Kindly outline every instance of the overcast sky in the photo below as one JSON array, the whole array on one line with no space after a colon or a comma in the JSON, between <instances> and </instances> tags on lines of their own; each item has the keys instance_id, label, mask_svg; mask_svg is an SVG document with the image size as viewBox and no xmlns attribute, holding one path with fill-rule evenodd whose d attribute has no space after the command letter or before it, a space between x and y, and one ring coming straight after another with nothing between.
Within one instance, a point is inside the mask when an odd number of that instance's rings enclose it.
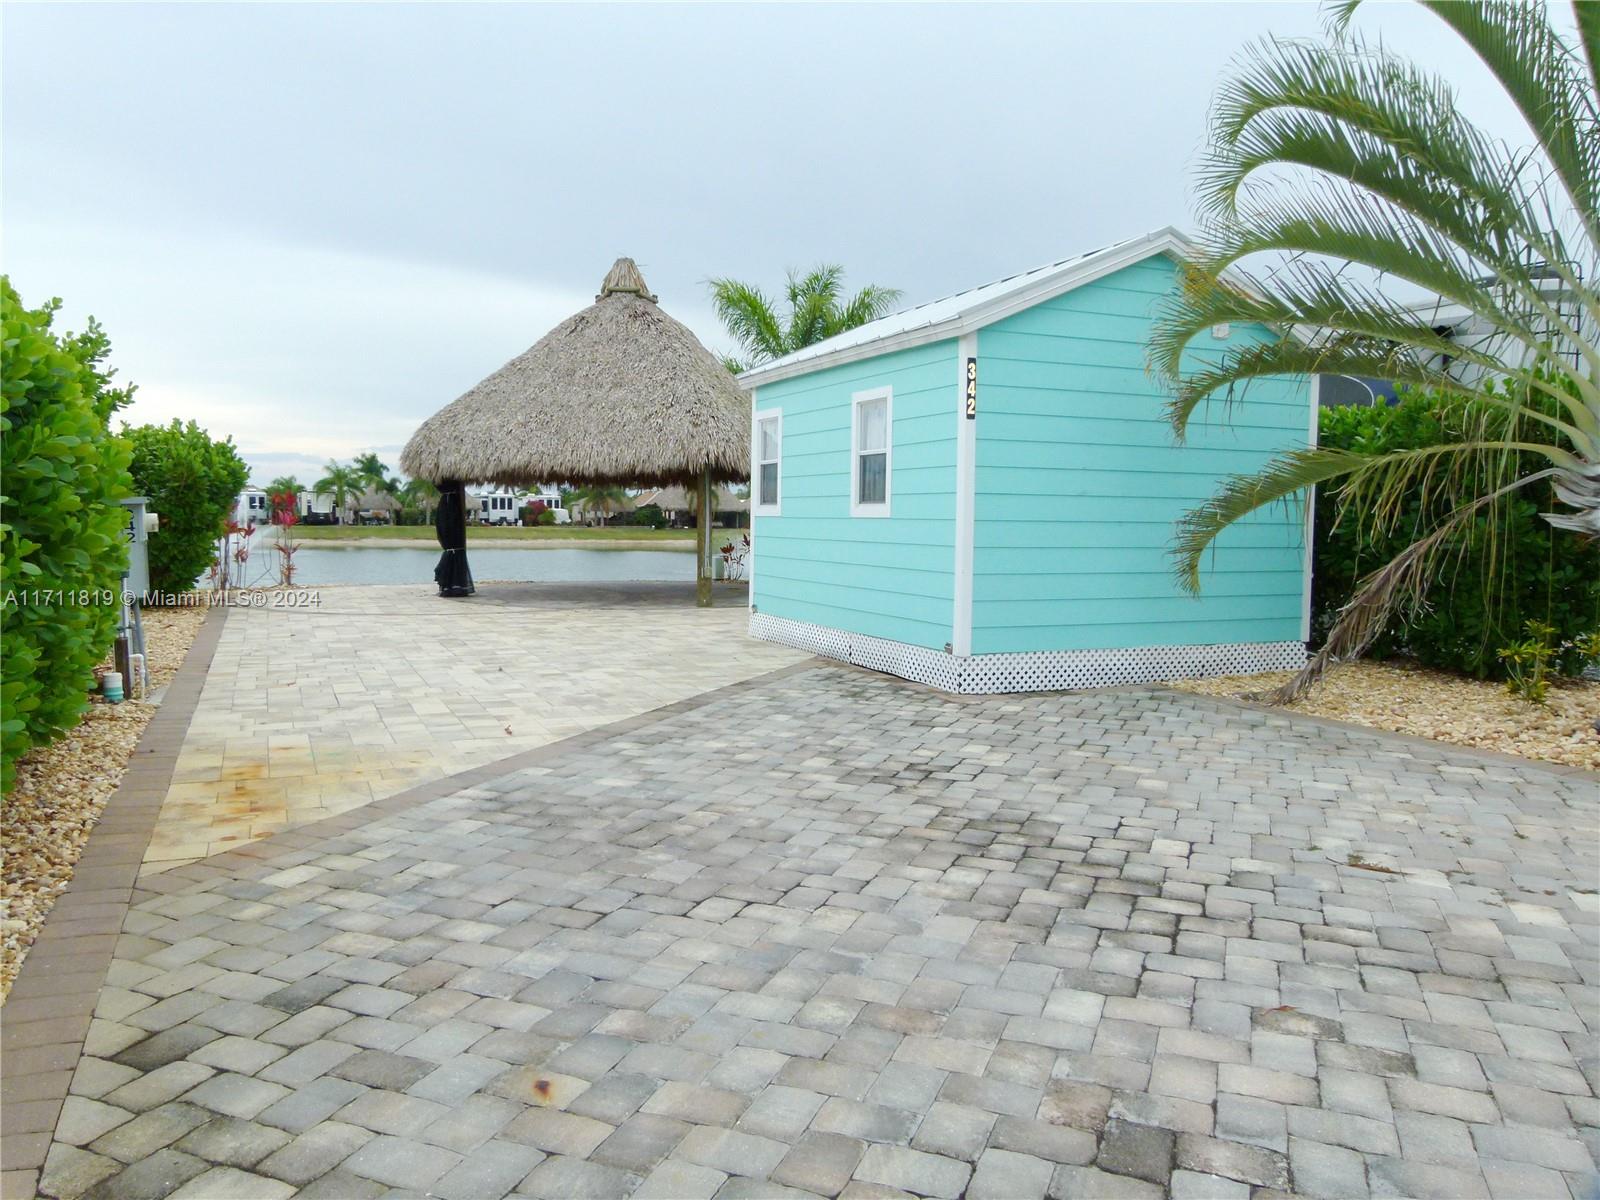
<instances>
[{"instance_id":1,"label":"overcast sky","mask_svg":"<svg viewBox=\"0 0 1600 1200\"><path fill-rule=\"evenodd\" d=\"M839 261L853 282L898 286L915 303L1192 217L1188 189L1211 94L1230 57L1262 34L1313 35L1321 18L1312 5L1253 4L876 7L603 7L419 5L90 6L60 4L3 8L3 261L26 302L61 295L69 328L92 312L108 328L121 377L139 384L133 422L193 417L217 435L231 434L262 480L288 470L308 483L321 462L376 448L391 465L417 423L589 302L615 256L633 255L665 307L719 351L728 345L709 307L704 280L730 274L776 289L787 267ZM1517 130L1480 68L1423 12L1409 5L1369 5L1357 23L1451 75L1469 109L1498 134Z\"/></svg>"}]
</instances>

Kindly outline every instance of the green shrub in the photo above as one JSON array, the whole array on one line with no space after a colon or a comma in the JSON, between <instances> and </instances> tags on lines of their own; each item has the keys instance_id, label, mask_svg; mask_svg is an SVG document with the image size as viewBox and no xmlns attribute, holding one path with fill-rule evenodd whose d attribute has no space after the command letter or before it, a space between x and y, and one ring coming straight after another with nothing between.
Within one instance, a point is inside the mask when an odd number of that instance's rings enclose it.
<instances>
[{"instance_id":1,"label":"green shrub","mask_svg":"<svg viewBox=\"0 0 1600 1200\"><path fill-rule=\"evenodd\" d=\"M132 390L109 387L111 371L102 367L110 342L92 319L83 335L57 334L51 327L58 302L27 311L8 279L0 276L0 316L4 340L0 410L0 597L4 600L0 638L0 788L10 791L18 757L73 726L85 710L93 669L111 647L119 606L116 599L127 560L125 535L128 515L118 502L131 493L128 445L109 431L109 415L129 398Z\"/></svg>"},{"instance_id":2,"label":"green shrub","mask_svg":"<svg viewBox=\"0 0 1600 1200\"><path fill-rule=\"evenodd\" d=\"M648 504L635 509L631 517L631 523L640 526L656 529L663 529L667 524L667 520L662 510L658 505Z\"/></svg>"},{"instance_id":3,"label":"green shrub","mask_svg":"<svg viewBox=\"0 0 1600 1200\"><path fill-rule=\"evenodd\" d=\"M555 512L549 509L542 509L537 515L534 522L539 526L554 526L557 522L557 518Z\"/></svg>"},{"instance_id":4,"label":"green shrub","mask_svg":"<svg viewBox=\"0 0 1600 1200\"><path fill-rule=\"evenodd\" d=\"M1473 522L1465 536L1465 551L1434 581L1420 610L1401 614L1372 648L1373 657L1408 655L1429 666L1457 670L1481 678L1506 678L1507 666L1498 651L1522 640L1529 621L1553 626L1552 640L1562 648L1551 658L1550 669L1575 675L1585 663L1574 642L1600 625L1600 547L1570 532L1554 529L1538 515L1557 507L1548 485L1541 482L1501 502L1499 535L1491 540L1487 519ZM1313 637L1324 636L1362 577L1385 563L1431 525L1427 518L1447 510L1449 496L1414 490L1402 500L1401 516L1387 537L1359 537L1351 518L1334 526L1336 491L1318 494L1314 548ZM1423 447L1460 439L1461 433L1441 417L1448 411L1426 392L1405 392L1393 407L1330 407L1320 412L1320 442L1324 446L1371 452Z\"/></svg>"},{"instance_id":5,"label":"green shrub","mask_svg":"<svg viewBox=\"0 0 1600 1200\"><path fill-rule=\"evenodd\" d=\"M157 592L181 592L190 590L215 559L218 541L248 479L248 467L238 455L230 438L215 441L193 421L183 424L175 419L172 423L123 429L132 446L131 472L137 492L149 498L151 510L160 514L160 529L148 541L151 588Z\"/></svg>"}]
</instances>

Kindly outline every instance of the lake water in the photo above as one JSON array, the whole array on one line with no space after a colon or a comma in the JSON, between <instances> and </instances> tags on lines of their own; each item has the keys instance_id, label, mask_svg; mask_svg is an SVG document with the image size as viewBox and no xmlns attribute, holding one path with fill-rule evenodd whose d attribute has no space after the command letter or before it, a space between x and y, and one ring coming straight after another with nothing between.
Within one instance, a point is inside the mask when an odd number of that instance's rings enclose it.
<instances>
[{"instance_id":1,"label":"lake water","mask_svg":"<svg viewBox=\"0 0 1600 1200\"><path fill-rule=\"evenodd\" d=\"M538 582L693 581L695 558L691 552L646 550L609 550L578 548L530 549L468 546L468 559L474 579ZM296 584L307 586L322 584L431 584L440 552L437 548L327 547L306 544L295 554ZM252 556L250 575L256 575L257 558L276 560L276 555Z\"/></svg>"}]
</instances>

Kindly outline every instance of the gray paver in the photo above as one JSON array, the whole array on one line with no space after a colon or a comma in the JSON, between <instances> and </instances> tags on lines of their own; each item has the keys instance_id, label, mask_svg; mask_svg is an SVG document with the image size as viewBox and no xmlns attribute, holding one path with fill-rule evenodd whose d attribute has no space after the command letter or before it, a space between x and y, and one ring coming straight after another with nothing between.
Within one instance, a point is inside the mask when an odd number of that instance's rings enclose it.
<instances>
[{"instance_id":1,"label":"gray paver","mask_svg":"<svg viewBox=\"0 0 1600 1200\"><path fill-rule=\"evenodd\" d=\"M269 1155L257 1165L257 1171L296 1185L307 1184L331 1171L375 1136L370 1131L336 1122L324 1122L297 1136L290 1143Z\"/></svg>"},{"instance_id":2,"label":"gray paver","mask_svg":"<svg viewBox=\"0 0 1600 1200\"><path fill-rule=\"evenodd\" d=\"M425 1188L463 1160L461 1155L400 1137L382 1135L373 1138L343 1162L343 1167L352 1173L398 1187Z\"/></svg>"},{"instance_id":3,"label":"gray paver","mask_svg":"<svg viewBox=\"0 0 1600 1200\"><path fill-rule=\"evenodd\" d=\"M294 1187L280 1181L260 1176L229 1166L217 1166L191 1180L171 1194L173 1200L284 1200L295 1193Z\"/></svg>"},{"instance_id":4,"label":"gray paver","mask_svg":"<svg viewBox=\"0 0 1600 1200\"><path fill-rule=\"evenodd\" d=\"M568 1156L552 1156L533 1169L518 1189L518 1194L550 1200L606 1200L635 1193L638 1177L620 1169Z\"/></svg>"},{"instance_id":5,"label":"gray paver","mask_svg":"<svg viewBox=\"0 0 1600 1200\"><path fill-rule=\"evenodd\" d=\"M252 1122L229 1117L215 1118L186 1135L176 1144L178 1149L216 1164L246 1168L251 1167L290 1141L290 1135L280 1130Z\"/></svg>"},{"instance_id":6,"label":"gray paver","mask_svg":"<svg viewBox=\"0 0 1600 1200\"><path fill-rule=\"evenodd\" d=\"M121 1172L98 1183L85 1194L86 1200L158 1200L171 1194L176 1188L207 1171L210 1166L202 1160L166 1147L134 1163Z\"/></svg>"},{"instance_id":7,"label":"gray paver","mask_svg":"<svg viewBox=\"0 0 1600 1200\"><path fill-rule=\"evenodd\" d=\"M813 1131L801 1137L770 1175L776 1183L824 1196L835 1196L847 1186L866 1149L865 1143L843 1135Z\"/></svg>"},{"instance_id":8,"label":"gray paver","mask_svg":"<svg viewBox=\"0 0 1600 1200\"><path fill-rule=\"evenodd\" d=\"M1055 1172L1055 1164L1049 1161L1010 1151L992 1148L985 1151L978 1160L974 1174L965 1194L971 1200L1043 1200Z\"/></svg>"},{"instance_id":9,"label":"gray paver","mask_svg":"<svg viewBox=\"0 0 1600 1200\"><path fill-rule=\"evenodd\" d=\"M124 1163L130 1163L145 1158L159 1149L172 1144L189 1132L213 1119L213 1114L205 1109L181 1102L173 1102L150 1110L104 1134L90 1143L88 1148L96 1153L108 1156Z\"/></svg>"},{"instance_id":10,"label":"gray paver","mask_svg":"<svg viewBox=\"0 0 1600 1200\"><path fill-rule=\"evenodd\" d=\"M543 1153L531 1147L502 1141L492 1141L478 1147L458 1164L430 1186L429 1192L446 1200L497 1200L507 1194L543 1160Z\"/></svg>"},{"instance_id":11,"label":"gray paver","mask_svg":"<svg viewBox=\"0 0 1600 1200\"><path fill-rule=\"evenodd\" d=\"M972 1168L965 1162L903 1147L875 1145L869 1146L856 1170L855 1177L866 1182L905 1188L920 1195L950 1199L962 1194L971 1176Z\"/></svg>"},{"instance_id":12,"label":"gray paver","mask_svg":"<svg viewBox=\"0 0 1600 1200\"><path fill-rule=\"evenodd\" d=\"M825 666L552 753L535 764L159 876L136 899L47 1161L46 1181L113 1199L260 1186L262 1194L511 1196L971 1195L1194 1197L1387 1194L1524 1196L1587 1188L1600 1140L1594 1042L1596 803L1592 782L1218 703L1146 691L951 700L863 673ZM1357 851L1396 874L1352 866Z\"/></svg>"},{"instance_id":13,"label":"gray paver","mask_svg":"<svg viewBox=\"0 0 1600 1200\"><path fill-rule=\"evenodd\" d=\"M1114 1174L1127 1175L1164 1185L1171 1174L1174 1149L1174 1134L1170 1130L1115 1119L1108 1120L1095 1165Z\"/></svg>"}]
</instances>

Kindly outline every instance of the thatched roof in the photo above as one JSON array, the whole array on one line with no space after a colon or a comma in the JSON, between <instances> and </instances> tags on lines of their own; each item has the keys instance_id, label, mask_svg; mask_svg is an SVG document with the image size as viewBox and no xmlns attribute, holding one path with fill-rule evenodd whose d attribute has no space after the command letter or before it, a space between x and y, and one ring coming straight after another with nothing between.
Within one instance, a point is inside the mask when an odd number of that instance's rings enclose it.
<instances>
[{"instance_id":1,"label":"thatched roof","mask_svg":"<svg viewBox=\"0 0 1600 1200\"><path fill-rule=\"evenodd\" d=\"M698 495L683 487L674 485L641 495L637 499L638 506L655 505L665 511L677 512L681 511L692 512L698 510ZM749 510L750 502L748 498L733 494L731 490L723 487L716 496L715 511L719 513L743 513Z\"/></svg>"},{"instance_id":2,"label":"thatched roof","mask_svg":"<svg viewBox=\"0 0 1600 1200\"><path fill-rule=\"evenodd\" d=\"M549 481L649 486L696 481L706 468L716 480L745 479L749 471L749 401L722 363L701 345L690 330L661 310L632 259L620 258L607 275L595 303L562 323L529 349L424 422L405 447L399 463L408 475L438 482L452 479L530 486Z\"/></svg>"}]
</instances>

